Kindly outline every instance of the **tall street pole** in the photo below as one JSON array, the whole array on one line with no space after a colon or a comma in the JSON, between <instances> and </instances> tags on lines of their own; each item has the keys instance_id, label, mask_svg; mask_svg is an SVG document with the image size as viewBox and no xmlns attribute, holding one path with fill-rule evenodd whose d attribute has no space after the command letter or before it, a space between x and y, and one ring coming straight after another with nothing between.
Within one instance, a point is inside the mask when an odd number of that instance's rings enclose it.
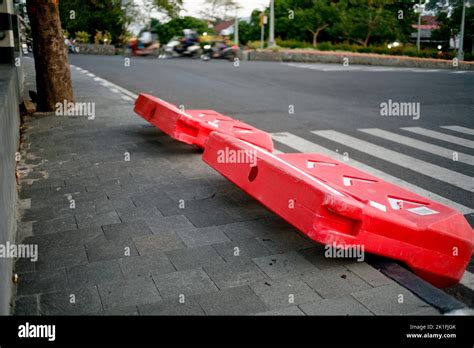
<instances>
[{"instance_id":1,"label":"tall street pole","mask_svg":"<svg viewBox=\"0 0 474 348\"><path fill-rule=\"evenodd\" d=\"M276 0L271 0L270 7L270 24L269 43L268 45L270 49L271 48L274 47L275 43L275 35L274 29L275 31L274 23L275 19L274 12L274 1Z\"/></svg>"},{"instance_id":2,"label":"tall street pole","mask_svg":"<svg viewBox=\"0 0 474 348\"><path fill-rule=\"evenodd\" d=\"M417 40L417 48L418 52L420 50L421 32L421 18L423 10L422 9L422 0L419 1L419 6L417 10L418 14L418 23Z\"/></svg>"},{"instance_id":3,"label":"tall street pole","mask_svg":"<svg viewBox=\"0 0 474 348\"><path fill-rule=\"evenodd\" d=\"M237 45L239 45L239 21L238 14L238 10L236 7L235 24L235 30L234 37L236 46Z\"/></svg>"},{"instance_id":4,"label":"tall street pole","mask_svg":"<svg viewBox=\"0 0 474 348\"><path fill-rule=\"evenodd\" d=\"M457 57L459 61L463 61L464 59L463 44L464 38L465 18L465 14L467 5L466 1L463 0L463 4L462 17L459 44L458 55Z\"/></svg>"}]
</instances>

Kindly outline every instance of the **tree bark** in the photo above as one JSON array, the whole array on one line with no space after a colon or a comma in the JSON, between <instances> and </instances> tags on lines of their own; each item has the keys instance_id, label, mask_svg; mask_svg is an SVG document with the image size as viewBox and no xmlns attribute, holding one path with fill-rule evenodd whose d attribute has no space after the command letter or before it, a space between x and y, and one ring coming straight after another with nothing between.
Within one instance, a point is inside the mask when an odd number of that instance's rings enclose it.
<instances>
[{"instance_id":1,"label":"tree bark","mask_svg":"<svg viewBox=\"0 0 474 348\"><path fill-rule=\"evenodd\" d=\"M33 42L33 50L35 63L38 111L54 111L58 102L63 103L64 101L73 102L74 100L67 51L64 41L59 14L58 4L58 0L52 0L48 1L40 0L27 0L27 10L31 25Z\"/></svg>"}]
</instances>

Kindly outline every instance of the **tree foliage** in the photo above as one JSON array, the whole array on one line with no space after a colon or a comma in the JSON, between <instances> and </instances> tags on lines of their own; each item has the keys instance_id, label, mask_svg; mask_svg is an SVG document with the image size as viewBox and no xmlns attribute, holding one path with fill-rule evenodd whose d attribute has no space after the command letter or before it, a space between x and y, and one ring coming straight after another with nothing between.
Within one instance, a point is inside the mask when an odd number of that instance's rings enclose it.
<instances>
[{"instance_id":1,"label":"tree foliage","mask_svg":"<svg viewBox=\"0 0 474 348\"><path fill-rule=\"evenodd\" d=\"M151 30L157 33L161 42L163 44L169 41L172 37L177 36L183 36L183 29L196 29L200 35L208 30L208 26L207 21L188 16L186 16L181 18L179 17L174 18L169 21L165 23L160 23L157 19L152 19L151 24Z\"/></svg>"},{"instance_id":2,"label":"tree foliage","mask_svg":"<svg viewBox=\"0 0 474 348\"><path fill-rule=\"evenodd\" d=\"M97 31L108 32L112 35L112 43L118 43L120 37L124 32L128 23L131 19L127 16L126 7L122 7L120 0L62 0L58 2L62 27L70 33L73 33L82 31L86 32L93 38Z\"/></svg>"}]
</instances>

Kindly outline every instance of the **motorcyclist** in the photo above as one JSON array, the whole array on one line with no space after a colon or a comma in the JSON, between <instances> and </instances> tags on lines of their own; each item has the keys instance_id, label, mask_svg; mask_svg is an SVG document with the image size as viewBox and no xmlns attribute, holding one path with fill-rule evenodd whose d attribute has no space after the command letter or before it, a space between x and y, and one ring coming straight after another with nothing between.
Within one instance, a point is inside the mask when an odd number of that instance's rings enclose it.
<instances>
[{"instance_id":1,"label":"motorcyclist","mask_svg":"<svg viewBox=\"0 0 474 348\"><path fill-rule=\"evenodd\" d=\"M183 31L184 37L180 40L181 44L179 48L177 48L181 53L186 51L188 47L195 45L199 43L199 38L196 32L196 31L189 29L184 29Z\"/></svg>"}]
</instances>

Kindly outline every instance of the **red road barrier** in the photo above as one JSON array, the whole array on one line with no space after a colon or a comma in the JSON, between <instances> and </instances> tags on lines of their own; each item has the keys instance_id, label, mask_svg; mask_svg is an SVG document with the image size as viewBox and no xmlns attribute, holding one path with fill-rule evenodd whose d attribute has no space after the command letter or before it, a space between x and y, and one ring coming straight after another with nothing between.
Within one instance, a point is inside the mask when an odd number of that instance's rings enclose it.
<instances>
[{"instance_id":1,"label":"red road barrier","mask_svg":"<svg viewBox=\"0 0 474 348\"><path fill-rule=\"evenodd\" d=\"M254 145L227 135L214 132L209 135L203 156L204 161L257 200L290 223L314 241L327 245L335 245L344 248L363 246L364 251L402 261L421 277L439 287L446 287L459 282L471 257L474 246L474 232L461 213L343 164L327 157L316 154L286 154L276 156Z\"/></svg>"},{"instance_id":2,"label":"red road barrier","mask_svg":"<svg viewBox=\"0 0 474 348\"><path fill-rule=\"evenodd\" d=\"M190 110L182 111L175 106L151 95L141 93L135 103L135 112L152 124L173 138L182 142L204 148L210 133L214 131L224 134L228 134L258 146L268 151L273 151L273 142L270 135L245 123L235 120L227 116L218 113L212 110Z\"/></svg>"}]
</instances>

